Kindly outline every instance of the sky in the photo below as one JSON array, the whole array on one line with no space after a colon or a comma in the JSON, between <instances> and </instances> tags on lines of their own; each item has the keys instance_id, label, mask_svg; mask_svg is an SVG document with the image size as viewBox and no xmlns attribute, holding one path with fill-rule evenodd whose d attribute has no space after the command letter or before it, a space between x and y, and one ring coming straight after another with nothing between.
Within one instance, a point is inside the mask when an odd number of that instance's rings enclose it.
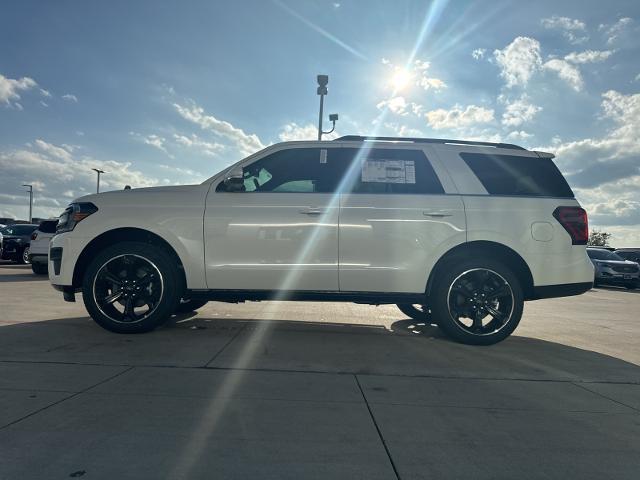
<instances>
[{"instance_id":1,"label":"sky","mask_svg":"<svg viewBox=\"0 0 640 480\"><path fill-rule=\"evenodd\" d=\"M555 153L557 163L590 216L591 226L611 232L614 246L640 246L640 12L640 2L635 0L583 1L447 1L281 0L243 1L37 1L4 2L0 15L0 217L27 218L29 197L22 183L34 185L34 217L57 216L72 199L95 191L95 167L104 170L100 190L200 182L247 155L281 140L315 139L318 107L315 75L330 75L324 112L340 114L335 133L435 137L508 142Z\"/></svg>"}]
</instances>

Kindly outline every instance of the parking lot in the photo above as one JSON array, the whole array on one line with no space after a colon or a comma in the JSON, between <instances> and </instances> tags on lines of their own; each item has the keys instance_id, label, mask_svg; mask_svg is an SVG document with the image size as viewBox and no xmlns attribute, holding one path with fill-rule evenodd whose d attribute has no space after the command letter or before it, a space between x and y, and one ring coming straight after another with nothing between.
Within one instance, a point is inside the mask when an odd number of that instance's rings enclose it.
<instances>
[{"instance_id":1,"label":"parking lot","mask_svg":"<svg viewBox=\"0 0 640 480\"><path fill-rule=\"evenodd\" d=\"M492 347L471 347L450 342L433 326L415 324L392 306L371 307L350 304L282 302L235 304L210 303L197 314L174 317L166 326L150 334L130 336L108 333L89 320L81 301L66 304L44 277L32 275L30 267L1 263L0 268L0 479L117 478L290 478L347 479L482 478L638 478L640 466L640 292L601 287L581 296L527 303L521 324L511 338Z\"/></svg>"}]
</instances>

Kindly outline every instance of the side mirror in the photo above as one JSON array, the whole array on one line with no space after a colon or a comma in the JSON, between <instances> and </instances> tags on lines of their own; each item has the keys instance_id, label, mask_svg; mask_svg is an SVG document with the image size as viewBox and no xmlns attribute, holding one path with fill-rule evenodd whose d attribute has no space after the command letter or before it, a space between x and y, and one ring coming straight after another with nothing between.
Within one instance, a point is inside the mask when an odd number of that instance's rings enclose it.
<instances>
[{"instance_id":1,"label":"side mirror","mask_svg":"<svg viewBox=\"0 0 640 480\"><path fill-rule=\"evenodd\" d=\"M231 170L227 173L223 182L226 191L231 192L244 190L244 178L243 171L242 167L238 167Z\"/></svg>"}]
</instances>

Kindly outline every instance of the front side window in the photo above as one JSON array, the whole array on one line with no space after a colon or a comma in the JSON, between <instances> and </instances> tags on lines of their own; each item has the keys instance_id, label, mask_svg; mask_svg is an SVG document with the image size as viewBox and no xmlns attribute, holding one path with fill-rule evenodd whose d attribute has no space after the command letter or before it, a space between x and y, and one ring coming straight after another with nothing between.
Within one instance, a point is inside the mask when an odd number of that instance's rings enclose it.
<instances>
[{"instance_id":1,"label":"front side window","mask_svg":"<svg viewBox=\"0 0 640 480\"><path fill-rule=\"evenodd\" d=\"M268 155L243 168L243 184L239 189L244 192L299 193L331 193L335 191L344 173L344 166L336 161L327 159L326 150L315 148L300 148L283 150ZM225 191L223 183L218 187L218 191Z\"/></svg>"}]
</instances>

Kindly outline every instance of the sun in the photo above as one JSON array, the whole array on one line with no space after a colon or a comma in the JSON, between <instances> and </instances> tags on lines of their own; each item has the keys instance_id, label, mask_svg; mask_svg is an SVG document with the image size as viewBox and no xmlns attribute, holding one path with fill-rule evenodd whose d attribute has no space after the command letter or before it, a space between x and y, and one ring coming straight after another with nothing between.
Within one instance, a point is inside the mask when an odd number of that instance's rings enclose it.
<instances>
[{"instance_id":1,"label":"sun","mask_svg":"<svg viewBox=\"0 0 640 480\"><path fill-rule=\"evenodd\" d=\"M395 91L400 91L406 88L410 83L412 79L411 73L407 69L401 68L395 71L391 79L391 84Z\"/></svg>"}]
</instances>

